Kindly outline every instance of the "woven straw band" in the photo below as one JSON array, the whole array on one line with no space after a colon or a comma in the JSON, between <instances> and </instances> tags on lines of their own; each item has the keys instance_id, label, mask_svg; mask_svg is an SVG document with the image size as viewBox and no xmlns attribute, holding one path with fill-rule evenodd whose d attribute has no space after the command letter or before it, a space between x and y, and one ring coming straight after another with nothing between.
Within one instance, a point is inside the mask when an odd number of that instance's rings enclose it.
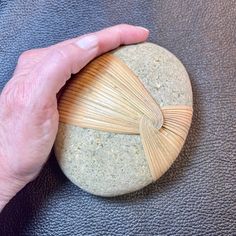
<instances>
[{"instance_id":1,"label":"woven straw band","mask_svg":"<svg viewBox=\"0 0 236 236\"><path fill-rule=\"evenodd\" d=\"M65 91L60 99L59 106L60 122L75 125L80 127L100 130L110 132L128 134L139 134L141 138L146 158L148 162L153 181L159 178L170 166L179 154L187 136L191 124L192 114L192 107L179 105L173 106L160 107L147 90L139 79L128 67L123 61L111 54L107 53L97 58L88 65L70 81Z\"/></svg>"}]
</instances>

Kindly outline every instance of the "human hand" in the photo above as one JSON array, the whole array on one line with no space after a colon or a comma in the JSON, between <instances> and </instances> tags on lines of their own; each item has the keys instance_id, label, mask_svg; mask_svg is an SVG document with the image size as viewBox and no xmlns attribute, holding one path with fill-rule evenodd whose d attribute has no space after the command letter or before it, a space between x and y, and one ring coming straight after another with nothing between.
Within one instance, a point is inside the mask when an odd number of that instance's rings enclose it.
<instances>
[{"instance_id":1,"label":"human hand","mask_svg":"<svg viewBox=\"0 0 236 236\"><path fill-rule=\"evenodd\" d=\"M47 159L53 145L56 135L58 127L57 94L72 74L79 72L87 63L97 56L115 48L123 44L131 44L141 42L146 40L149 34L146 29L139 27L127 25L118 25L100 31L76 38L68 40L46 48L35 49L24 52L20 57L12 79L7 83L0 96L0 203L0 211L13 196L29 182L37 176Z\"/></svg>"}]
</instances>

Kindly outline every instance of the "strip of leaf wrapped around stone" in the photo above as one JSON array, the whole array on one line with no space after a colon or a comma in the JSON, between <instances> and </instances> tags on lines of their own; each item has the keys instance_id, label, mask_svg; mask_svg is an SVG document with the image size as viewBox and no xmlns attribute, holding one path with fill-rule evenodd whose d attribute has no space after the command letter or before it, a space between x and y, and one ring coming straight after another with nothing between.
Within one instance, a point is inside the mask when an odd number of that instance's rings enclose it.
<instances>
[{"instance_id":1,"label":"strip of leaf wrapped around stone","mask_svg":"<svg viewBox=\"0 0 236 236\"><path fill-rule=\"evenodd\" d=\"M67 88L60 99L59 107L60 121L66 123L85 128L90 128L110 132L129 134L140 134L148 164L154 181L162 175L171 165L178 155L184 143L191 123L192 115L192 108L188 106L176 106L160 107L150 94L136 75L130 70L126 64L112 54L107 53L97 58L84 68L75 78L71 80Z\"/></svg>"}]
</instances>

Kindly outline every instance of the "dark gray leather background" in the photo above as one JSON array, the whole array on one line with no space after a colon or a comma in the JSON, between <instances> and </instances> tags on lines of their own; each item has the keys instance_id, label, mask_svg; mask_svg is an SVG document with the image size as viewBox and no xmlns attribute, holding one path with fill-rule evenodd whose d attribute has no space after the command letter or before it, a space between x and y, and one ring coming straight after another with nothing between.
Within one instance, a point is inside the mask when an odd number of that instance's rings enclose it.
<instances>
[{"instance_id":1,"label":"dark gray leather background","mask_svg":"<svg viewBox=\"0 0 236 236\"><path fill-rule=\"evenodd\" d=\"M9 204L0 215L0 235L124 235L236 235L236 123L236 1L230 0L181 0L145 1L119 0L115 1L37 0L5 0L0 2L0 88L10 79L20 53L25 50L37 47L44 47L62 40L123 22L149 27L151 33L149 41L153 42L165 47L179 57L185 66L191 78L194 96L194 116L192 126L185 146L180 156L168 172L157 182L136 193L120 197L107 199L93 196L82 191L67 180L60 170L53 155L38 178L21 191Z\"/></svg>"}]
</instances>

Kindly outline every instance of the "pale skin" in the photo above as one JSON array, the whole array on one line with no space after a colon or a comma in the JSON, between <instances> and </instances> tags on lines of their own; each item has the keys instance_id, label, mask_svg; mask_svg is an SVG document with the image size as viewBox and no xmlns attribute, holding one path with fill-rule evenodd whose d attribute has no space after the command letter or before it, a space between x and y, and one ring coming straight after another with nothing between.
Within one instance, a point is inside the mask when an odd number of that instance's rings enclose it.
<instances>
[{"instance_id":1,"label":"pale skin","mask_svg":"<svg viewBox=\"0 0 236 236\"><path fill-rule=\"evenodd\" d=\"M46 48L33 49L25 52L20 56L13 76L5 86L0 96L0 198L0 212L13 196L37 176L47 160L55 139L57 133L59 117L57 107L57 95L59 91L70 77L81 70L84 66L97 56L101 54L116 48L121 45L133 44L145 41L149 33L147 29L140 27L123 24L104 29L100 31L64 41Z\"/></svg>"}]
</instances>

